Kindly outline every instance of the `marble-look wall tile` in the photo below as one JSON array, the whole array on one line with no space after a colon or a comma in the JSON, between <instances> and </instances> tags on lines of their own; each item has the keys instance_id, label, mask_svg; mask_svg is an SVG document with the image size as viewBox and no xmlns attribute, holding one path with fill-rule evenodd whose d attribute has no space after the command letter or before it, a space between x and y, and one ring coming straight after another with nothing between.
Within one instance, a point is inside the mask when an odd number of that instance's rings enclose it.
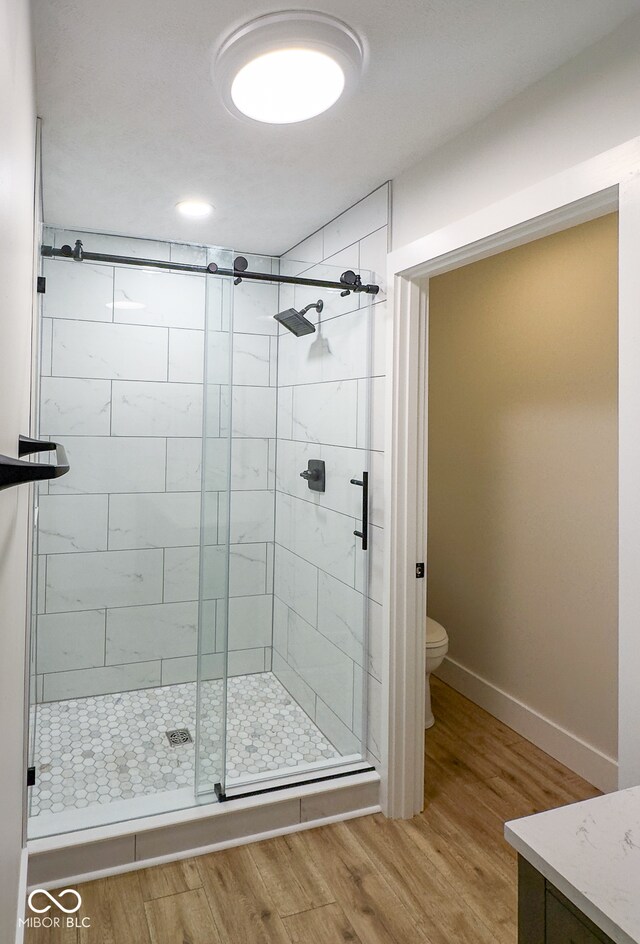
<instances>
[{"instance_id":1,"label":"marble-look wall tile","mask_svg":"<svg viewBox=\"0 0 640 944\"><path fill-rule=\"evenodd\" d=\"M357 755L361 753L363 746L360 732L355 732L333 712L321 698L317 698L316 703L315 722L322 732L341 753L346 756L353 754Z\"/></svg>"},{"instance_id":2,"label":"marble-look wall tile","mask_svg":"<svg viewBox=\"0 0 640 944\"><path fill-rule=\"evenodd\" d=\"M97 380L55 377L43 377L41 381L40 424L40 434L54 437L60 435L79 435L108 436L110 431L111 382L107 380Z\"/></svg>"},{"instance_id":3,"label":"marble-look wall tile","mask_svg":"<svg viewBox=\"0 0 640 944\"><path fill-rule=\"evenodd\" d=\"M240 675L253 674L264 671L265 649L260 648L228 652L228 675L232 677ZM197 677L197 656L191 656L164 660L162 662L162 684L167 685L195 681ZM201 678L206 679L214 679L223 678L225 658L222 653L205 654L202 658L202 671Z\"/></svg>"},{"instance_id":4,"label":"marble-look wall tile","mask_svg":"<svg viewBox=\"0 0 640 944\"><path fill-rule=\"evenodd\" d=\"M362 493L360 488L351 484L351 478L360 478L363 470L370 468L368 451L306 442L289 441L281 439L278 443L278 462L276 486L279 491L300 499L355 517L360 517L362 508ZM306 469L309 459L320 459L325 461L325 492L316 492L310 490L306 481L300 477L300 471ZM370 498L376 490L376 483L371 475L370 482Z\"/></svg>"},{"instance_id":5,"label":"marble-look wall tile","mask_svg":"<svg viewBox=\"0 0 640 944\"><path fill-rule=\"evenodd\" d=\"M90 668L73 671L58 672L44 676L43 700L51 701L128 691L161 685L160 660L143 663L132 663L125 665Z\"/></svg>"},{"instance_id":6,"label":"marble-look wall tile","mask_svg":"<svg viewBox=\"0 0 640 944\"><path fill-rule=\"evenodd\" d=\"M362 594L323 571L319 571L317 629L334 644L360 666L365 665L365 624L368 608L368 601Z\"/></svg>"},{"instance_id":7,"label":"marble-look wall tile","mask_svg":"<svg viewBox=\"0 0 640 944\"><path fill-rule=\"evenodd\" d=\"M106 551L94 553L50 555L47 562L46 606L47 612L62 612L87 609L161 602L162 598L162 549L127 551Z\"/></svg>"},{"instance_id":8,"label":"marble-look wall tile","mask_svg":"<svg viewBox=\"0 0 640 944\"><path fill-rule=\"evenodd\" d=\"M277 395L277 427L278 443L282 440L293 439L293 399L294 387L284 387L279 383Z\"/></svg>"},{"instance_id":9,"label":"marble-look wall tile","mask_svg":"<svg viewBox=\"0 0 640 944\"><path fill-rule=\"evenodd\" d=\"M257 491L249 491L245 490L240 492L232 492L231 498L230 539L232 543L237 544L273 541L274 537L274 492L269 490Z\"/></svg>"},{"instance_id":10,"label":"marble-look wall tile","mask_svg":"<svg viewBox=\"0 0 640 944\"><path fill-rule=\"evenodd\" d=\"M364 237L360 242L360 265L362 269L366 270L366 278L379 286L379 291L373 300L377 303L386 297L387 262L388 248L388 226L384 226ZM365 275L363 271L363 280Z\"/></svg>"},{"instance_id":11,"label":"marble-look wall tile","mask_svg":"<svg viewBox=\"0 0 640 944\"><path fill-rule=\"evenodd\" d=\"M267 592L266 569L266 546L261 544L232 545L229 556L229 590L232 597L250 595L261 595ZM198 599L199 571L199 548L167 548L164 553L164 602L178 602ZM206 546L203 570L203 595L205 599L222 598L225 593L226 545Z\"/></svg>"},{"instance_id":12,"label":"marble-look wall tile","mask_svg":"<svg viewBox=\"0 0 640 944\"><path fill-rule=\"evenodd\" d=\"M44 554L96 551L106 550L107 546L108 495L41 495L38 502L39 553Z\"/></svg>"},{"instance_id":13,"label":"marble-look wall tile","mask_svg":"<svg viewBox=\"0 0 640 944\"><path fill-rule=\"evenodd\" d=\"M164 491L166 441L160 438L72 437L60 437L66 450L70 465L70 472L58 479L50 481L50 494L112 493Z\"/></svg>"},{"instance_id":14,"label":"marble-look wall tile","mask_svg":"<svg viewBox=\"0 0 640 944\"><path fill-rule=\"evenodd\" d=\"M46 279L46 292L43 299L43 315L48 318L59 318L92 321L109 322L113 321L113 267L99 264L86 262L79 264L72 260L44 259L43 272Z\"/></svg>"},{"instance_id":15,"label":"marble-look wall tile","mask_svg":"<svg viewBox=\"0 0 640 944\"><path fill-rule=\"evenodd\" d=\"M233 437L260 438L273 438L276 434L276 393L275 388L251 386L233 387L232 402L232 429ZM226 427L223 421L221 425L221 434L226 435ZM226 397L226 392L223 388L222 401L224 405ZM221 413L225 414L227 409L223 406Z\"/></svg>"},{"instance_id":16,"label":"marble-look wall tile","mask_svg":"<svg viewBox=\"0 0 640 944\"><path fill-rule=\"evenodd\" d=\"M203 383L204 359L204 331L169 328L169 337L168 381L172 382Z\"/></svg>"},{"instance_id":17,"label":"marble-look wall tile","mask_svg":"<svg viewBox=\"0 0 640 944\"><path fill-rule=\"evenodd\" d=\"M358 425L357 444L359 448L375 450L380 452L384 452L385 418L385 377L376 377L371 380L358 380Z\"/></svg>"},{"instance_id":18,"label":"marble-look wall tile","mask_svg":"<svg viewBox=\"0 0 640 944\"><path fill-rule=\"evenodd\" d=\"M144 606L115 608L107 610L106 637L106 664L120 664L170 658L195 654L197 650L197 631L198 619L197 602L166 603Z\"/></svg>"},{"instance_id":19,"label":"marble-look wall tile","mask_svg":"<svg viewBox=\"0 0 640 944\"><path fill-rule=\"evenodd\" d=\"M262 543L251 544L231 545L230 558L229 590L232 597L240 597L248 595L261 595L267 592L267 545Z\"/></svg>"},{"instance_id":20,"label":"marble-look wall tile","mask_svg":"<svg viewBox=\"0 0 640 944\"><path fill-rule=\"evenodd\" d=\"M272 654L272 670L281 683L305 712L313 719L315 715L316 695L312 687L307 684L281 655L275 649Z\"/></svg>"},{"instance_id":21,"label":"marble-look wall tile","mask_svg":"<svg viewBox=\"0 0 640 944\"><path fill-rule=\"evenodd\" d=\"M276 506L276 540L278 544L291 550L295 554L353 587L354 581L354 571L356 552L355 519L308 502L279 493Z\"/></svg>"},{"instance_id":22,"label":"marble-look wall tile","mask_svg":"<svg viewBox=\"0 0 640 944\"><path fill-rule=\"evenodd\" d=\"M182 437L178 438L168 438L166 444L166 491L199 491L201 486L201 469L202 441L200 437L189 438Z\"/></svg>"},{"instance_id":23,"label":"marble-look wall tile","mask_svg":"<svg viewBox=\"0 0 640 944\"><path fill-rule=\"evenodd\" d=\"M373 600L382 605L384 601L384 530L380 528L370 524L368 550L366 555L359 555L356 559L355 586L361 593L365 593Z\"/></svg>"},{"instance_id":24,"label":"marble-look wall tile","mask_svg":"<svg viewBox=\"0 0 640 944\"><path fill-rule=\"evenodd\" d=\"M149 494L113 494L109 503L109 549L146 548L182 546L193 546L199 541L200 525L200 493L177 492ZM210 519L209 523L215 527L216 522Z\"/></svg>"},{"instance_id":25,"label":"marble-look wall tile","mask_svg":"<svg viewBox=\"0 0 640 944\"><path fill-rule=\"evenodd\" d=\"M233 385L250 386L270 386L270 337L261 335L239 334L234 332L233 339Z\"/></svg>"},{"instance_id":26,"label":"marble-look wall tile","mask_svg":"<svg viewBox=\"0 0 640 944\"><path fill-rule=\"evenodd\" d=\"M57 376L83 378L161 381L167 379L167 362L168 334L165 329L124 324L110 324L57 320L53 322L52 373Z\"/></svg>"},{"instance_id":27,"label":"marble-look wall tile","mask_svg":"<svg viewBox=\"0 0 640 944\"><path fill-rule=\"evenodd\" d=\"M372 344L372 376L385 376L387 368L387 355L390 348L390 311L385 300L373 305L372 312L372 329L373 333Z\"/></svg>"},{"instance_id":28,"label":"marble-look wall tile","mask_svg":"<svg viewBox=\"0 0 640 944\"><path fill-rule=\"evenodd\" d=\"M271 646L272 624L272 594L268 593L261 596L239 596L229 600L229 615L227 644L230 650L237 650Z\"/></svg>"},{"instance_id":29,"label":"marble-look wall tile","mask_svg":"<svg viewBox=\"0 0 640 944\"><path fill-rule=\"evenodd\" d=\"M313 323L324 325L337 316L356 311L361 307L361 303L359 294L343 295L340 289L311 288L303 286L295 286L293 292L293 300L292 307L299 310L311 302L322 300L323 306L321 313L312 308L305 317ZM356 243L350 260L348 252L342 253L337 257L337 265L331 264L332 260L311 266L302 274L306 278L335 282L339 282L343 272L348 269L359 270L358 262L350 261L358 257L358 247ZM285 330L284 337L294 337ZM344 261L340 264L341 256Z\"/></svg>"},{"instance_id":30,"label":"marble-look wall tile","mask_svg":"<svg viewBox=\"0 0 640 944\"><path fill-rule=\"evenodd\" d=\"M208 255L208 250L206 246L201 246L172 242L170 245L170 261L186 264L206 266L209 262Z\"/></svg>"},{"instance_id":31,"label":"marble-look wall tile","mask_svg":"<svg viewBox=\"0 0 640 944\"><path fill-rule=\"evenodd\" d=\"M202 432L202 387L197 384L175 383L144 383L119 381L113 383L112 418L112 435L117 436L162 436L173 437L180 436L193 437Z\"/></svg>"},{"instance_id":32,"label":"marble-look wall tile","mask_svg":"<svg viewBox=\"0 0 640 944\"><path fill-rule=\"evenodd\" d=\"M276 550L274 617L274 664L284 676L283 664L295 679L299 677L291 665L290 640L282 599L294 606L290 574L293 561L299 561L314 574L317 585L317 616L308 593L306 619L352 663L351 708L344 704L338 712L331 692L319 693L315 682L308 677L306 682L315 693L315 722L342 752L359 754L363 748L362 733L367 724L362 713L363 678L382 678L382 658L383 533L384 515L384 386L389 320L384 300L389 201L389 185L385 185L284 255L280 265L285 273L323 274L323 278L337 278L346 267L358 270L366 281L377 281L382 290L374 300L364 296L340 297L328 292L322 314L309 313L317 332L298 340L281 330L278 339L278 406ZM355 540L353 557L338 563L343 552L338 521L342 515L350 533L360 523L362 494L348 482L366 468L370 474L370 552L363 554ZM325 460L327 477L325 493L312 493L297 475L311 457ZM281 287L279 308L303 304L302 291ZM321 529L322 541L308 538Z\"/></svg>"},{"instance_id":33,"label":"marble-look wall tile","mask_svg":"<svg viewBox=\"0 0 640 944\"><path fill-rule=\"evenodd\" d=\"M356 435L357 424L358 380L305 385L293 387L293 415L292 430L293 438L297 440L353 447L357 446Z\"/></svg>"},{"instance_id":34,"label":"marble-look wall tile","mask_svg":"<svg viewBox=\"0 0 640 944\"><path fill-rule=\"evenodd\" d=\"M295 276L305 270L312 264L317 262L325 257L323 240L324 230L320 229L308 237L283 255L280 260L282 274Z\"/></svg>"},{"instance_id":35,"label":"marble-look wall tile","mask_svg":"<svg viewBox=\"0 0 640 944\"><path fill-rule=\"evenodd\" d=\"M331 705L333 712L350 728L353 722L353 661L315 629L290 610L288 628L288 663L298 674L327 704Z\"/></svg>"},{"instance_id":36,"label":"marble-look wall tile","mask_svg":"<svg viewBox=\"0 0 640 944\"><path fill-rule=\"evenodd\" d=\"M358 203L329 223L324 228L324 259L388 224L389 208L389 196L388 185L384 184Z\"/></svg>"},{"instance_id":37,"label":"marble-look wall tile","mask_svg":"<svg viewBox=\"0 0 640 944\"><path fill-rule=\"evenodd\" d=\"M105 610L100 609L57 614L43 614L37 618L37 654L36 659L38 674L62 672L104 665L105 641Z\"/></svg>"},{"instance_id":38,"label":"marble-look wall tile","mask_svg":"<svg viewBox=\"0 0 640 944\"><path fill-rule=\"evenodd\" d=\"M228 654L228 672L230 676L234 676L259 673L264 671L265 659L265 650L261 648L250 648L252 649L230 650Z\"/></svg>"},{"instance_id":39,"label":"marble-look wall tile","mask_svg":"<svg viewBox=\"0 0 640 944\"><path fill-rule=\"evenodd\" d=\"M275 551L274 576L274 594L285 604L296 612L310 624L315 626L317 622L317 598L318 572L316 567L294 554L289 549L276 544Z\"/></svg>"},{"instance_id":40,"label":"marble-look wall tile","mask_svg":"<svg viewBox=\"0 0 640 944\"><path fill-rule=\"evenodd\" d=\"M52 363L52 346L53 324L52 319L48 318L43 318L41 322L40 345L40 371L41 377L47 377L51 375Z\"/></svg>"},{"instance_id":41,"label":"marble-look wall tile","mask_svg":"<svg viewBox=\"0 0 640 944\"><path fill-rule=\"evenodd\" d=\"M228 455L231 451L231 490L236 491L267 489L268 485L268 449L269 441L265 439L249 439L220 437L219 439L209 438L206 444L206 471L205 482L207 489L213 490L226 491L228 487Z\"/></svg>"},{"instance_id":42,"label":"marble-look wall tile","mask_svg":"<svg viewBox=\"0 0 640 944\"><path fill-rule=\"evenodd\" d=\"M278 338L280 360L278 374L281 386L298 385L355 379L370 376L372 372L371 352L369 344L370 326L372 318L370 308L366 307L350 313L329 319L324 315L315 333L297 339L289 333Z\"/></svg>"},{"instance_id":43,"label":"marble-look wall tile","mask_svg":"<svg viewBox=\"0 0 640 944\"><path fill-rule=\"evenodd\" d=\"M280 599L274 595L273 606L273 637L272 641L273 649L280 655L282 659L286 660L288 653L288 606Z\"/></svg>"},{"instance_id":44,"label":"marble-look wall tile","mask_svg":"<svg viewBox=\"0 0 640 944\"><path fill-rule=\"evenodd\" d=\"M276 330L277 286L242 284L235 289L223 279L49 260L51 280L44 298L42 377L54 376L43 387L42 434L58 437L67 448L72 471L44 491L42 549L62 559L49 570L49 608L87 606L85 599L101 599L110 610L109 662L127 658L135 666L161 662L162 680L175 679L195 655L193 622L184 625L174 619L182 608L195 609L198 592L204 318L206 313L210 337L207 407L205 542L205 618L203 645L213 651L216 644L216 606L222 607L225 584L226 530L228 439L220 438L220 420L229 408L229 397L220 404L220 384L228 384L229 310L235 301L234 362L237 428L232 459L232 488L239 493L234 502L230 581L232 597L229 622L230 644L247 653L234 663L233 671L261 671L270 667L275 434ZM97 251L204 263L217 254L204 248L100 235L55 232L46 239L73 243L77 236ZM152 568L129 566L133 586L126 586L126 573L111 573L117 555L141 551L154 555ZM249 266L259 271L278 271L280 262L270 257L251 257ZM77 588L72 588L65 558L73 550L77 559ZM48 559L42 556L40 602L44 609ZM109 549L103 574L98 572L95 551ZM81 693L81 675L68 677L66 690ZM64 512L81 499L85 504L71 520ZM234 254L222 251L217 261L228 268ZM158 562L163 578L155 581ZM222 365L216 378L216 357Z\"/></svg>"},{"instance_id":45,"label":"marble-look wall tile","mask_svg":"<svg viewBox=\"0 0 640 944\"><path fill-rule=\"evenodd\" d=\"M278 305L278 286L267 283L258 283L244 282L234 290L233 303L234 307L233 314L234 332L248 334L273 335L277 334L277 323L273 317L279 310Z\"/></svg>"},{"instance_id":46,"label":"marble-look wall tile","mask_svg":"<svg viewBox=\"0 0 640 944\"><path fill-rule=\"evenodd\" d=\"M177 547L175 548L166 548L164 552L164 603L171 602L193 601L198 600L199 547Z\"/></svg>"},{"instance_id":47,"label":"marble-look wall tile","mask_svg":"<svg viewBox=\"0 0 640 944\"><path fill-rule=\"evenodd\" d=\"M205 306L205 276L150 271L116 266L114 286L114 320L122 323L184 328L204 328ZM118 308L119 302L138 304L139 308Z\"/></svg>"}]
</instances>

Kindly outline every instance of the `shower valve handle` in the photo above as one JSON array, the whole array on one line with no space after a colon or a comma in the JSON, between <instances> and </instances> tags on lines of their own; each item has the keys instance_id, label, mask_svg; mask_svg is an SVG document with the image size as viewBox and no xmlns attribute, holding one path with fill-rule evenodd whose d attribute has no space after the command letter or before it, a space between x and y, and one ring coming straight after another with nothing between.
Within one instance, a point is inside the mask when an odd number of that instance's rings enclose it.
<instances>
[{"instance_id":1,"label":"shower valve handle","mask_svg":"<svg viewBox=\"0 0 640 944\"><path fill-rule=\"evenodd\" d=\"M315 469L311 470L307 469L300 473L300 477L301 477L308 481L315 481L319 480L320 476L319 470Z\"/></svg>"}]
</instances>

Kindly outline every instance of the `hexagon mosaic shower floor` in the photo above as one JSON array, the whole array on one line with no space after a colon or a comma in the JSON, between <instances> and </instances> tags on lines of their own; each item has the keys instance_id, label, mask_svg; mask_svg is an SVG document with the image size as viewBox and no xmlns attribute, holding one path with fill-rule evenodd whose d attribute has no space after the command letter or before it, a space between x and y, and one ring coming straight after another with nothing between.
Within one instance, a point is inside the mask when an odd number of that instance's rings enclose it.
<instances>
[{"instance_id":1,"label":"hexagon mosaic shower floor","mask_svg":"<svg viewBox=\"0 0 640 944\"><path fill-rule=\"evenodd\" d=\"M194 783L195 744L170 745L166 731L186 727L195 737L196 693L195 682L155 688L48 703L37 705L35 758L38 783L31 790L31 816L105 804L112 801L176 790ZM228 702L227 775L228 779L337 758L341 756L272 673L263 673L228 679ZM223 687L220 681L203 682L203 744L209 743L212 755L220 737ZM216 763L214 756L203 758L204 773L214 775Z\"/></svg>"}]
</instances>

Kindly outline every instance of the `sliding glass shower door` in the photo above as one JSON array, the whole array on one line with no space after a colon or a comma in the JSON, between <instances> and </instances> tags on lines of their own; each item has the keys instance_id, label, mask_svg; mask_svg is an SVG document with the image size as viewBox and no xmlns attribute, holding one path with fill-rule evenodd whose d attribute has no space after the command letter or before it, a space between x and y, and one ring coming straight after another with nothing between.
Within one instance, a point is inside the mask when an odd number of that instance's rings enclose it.
<instances>
[{"instance_id":1,"label":"sliding glass shower door","mask_svg":"<svg viewBox=\"0 0 640 944\"><path fill-rule=\"evenodd\" d=\"M230 562L230 517L232 376L233 284L226 278L208 280L208 291L216 296L216 305L208 306L205 329L203 395L204 399L201 462L201 505L197 692L195 788L198 795L213 795L218 784L224 784L225 775L228 657L228 609ZM207 260L223 268L233 268L232 252L211 249Z\"/></svg>"},{"instance_id":2,"label":"sliding glass shower door","mask_svg":"<svg viewBox=\"0 0 640 944\"><path fill-rule=\"evenodd\" d=\"M208 417L204 440L203 515L211 505L217 508L217 545L202 548L201 595L201 639L212 621L212 598L215 594L217 652L224 656L225 668L215 686L207 676L205 651L200 655L197 792L236 795L274 780L297 780L325 775L366 758L367 698L369 663L368 631L372 493L370 423L374 368L371 357L372 311L368 296L315 287L245 282L233 287L233 323L227 360L214 326L208 326L207 350L219 353L207 359L205 385ZM286 309L300 310L312 303L304 336L295 336L273 317ZM344 268L299 265L298 272L304 277L338 282ZM277 265L276 261L250 258L249 269ZM231 430L230 439L218 440L222 429ZM223 455L228 464L223 487Z\"/></svg>"}]
</instances>

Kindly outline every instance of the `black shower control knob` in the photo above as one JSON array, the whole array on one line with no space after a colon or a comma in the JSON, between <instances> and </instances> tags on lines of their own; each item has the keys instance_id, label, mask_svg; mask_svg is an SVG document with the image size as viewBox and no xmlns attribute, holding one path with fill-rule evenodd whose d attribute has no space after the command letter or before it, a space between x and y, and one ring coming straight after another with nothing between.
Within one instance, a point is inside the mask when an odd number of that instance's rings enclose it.
<instances>
[{"instance_id":1,"label":"black shower control knob","mask_svg":"<svg viewBox=\"0 0 640 944\"><path fill-rule=\"evenodd\" d=\"M301 477L308 481L316 481L320 478L320 474L319 470L316 469L312 470L305 470L300 473L300 477Z\"/></svg>"}]
</instances>

